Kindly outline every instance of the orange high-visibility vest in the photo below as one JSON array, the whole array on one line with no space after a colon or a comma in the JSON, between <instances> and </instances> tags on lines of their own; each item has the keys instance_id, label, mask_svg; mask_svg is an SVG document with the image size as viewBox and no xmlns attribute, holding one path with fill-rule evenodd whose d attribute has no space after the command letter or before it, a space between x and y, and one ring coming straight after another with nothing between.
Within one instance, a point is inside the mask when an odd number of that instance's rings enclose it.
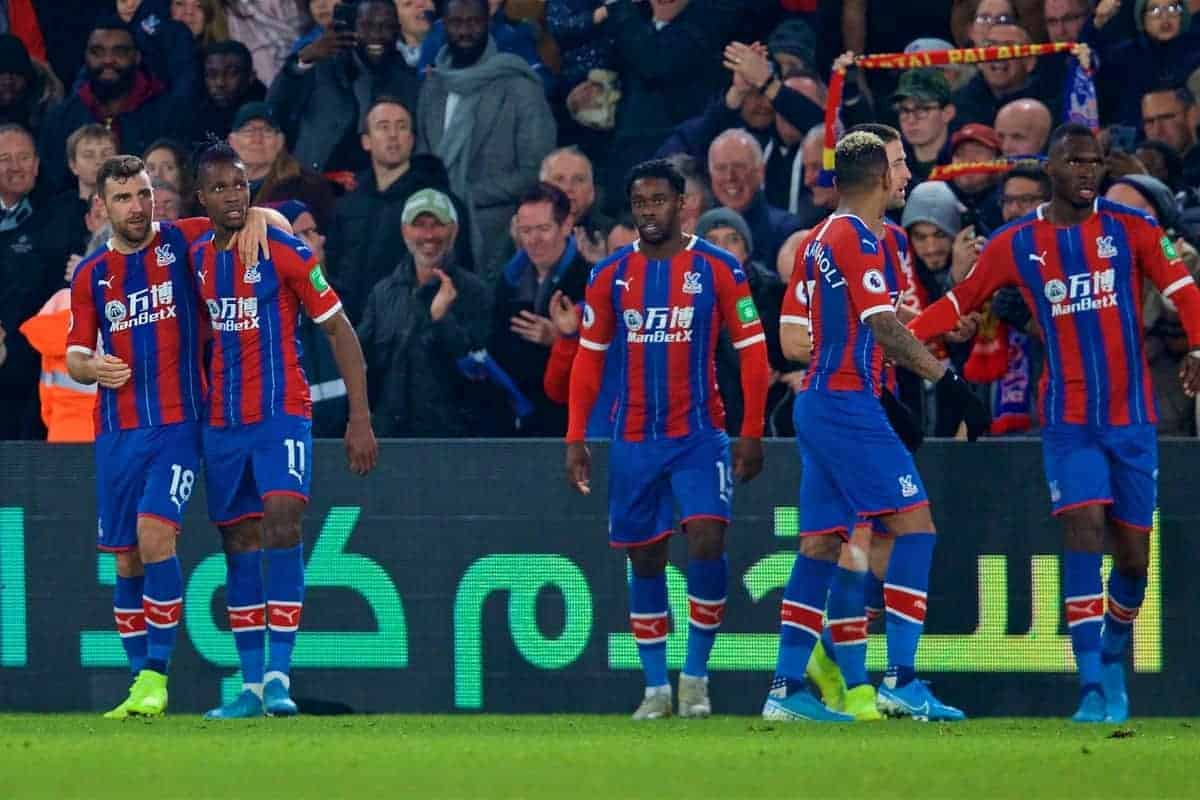
<instances>
[{"instance_id":1,"label":"orange high-visibility vest","mask_svg":"<svg viewBox=\"0 0 1200 800\"><path fill-rule=\"evenodd\" d=\"M18 329L41 355L41 381L39 387L42 420L48 429L48 442L94 442L94 408L96 397L96 385L81 384L71 377L66 367L66 341L70 320L70 290L65 288L53 295L36 315L23 323Z\"/></svg>"}]
</instances>

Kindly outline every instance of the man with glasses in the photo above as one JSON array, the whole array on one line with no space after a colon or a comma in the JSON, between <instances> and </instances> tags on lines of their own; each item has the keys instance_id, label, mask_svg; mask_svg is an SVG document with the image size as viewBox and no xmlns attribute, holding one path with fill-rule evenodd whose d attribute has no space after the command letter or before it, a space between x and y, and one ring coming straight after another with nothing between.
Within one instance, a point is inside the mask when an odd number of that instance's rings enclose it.
<instances>
[{"instance_id":1,"label":"man with glasses","mask_svg":"<svg viewBox=\"0 0 1200 800\"><path fill-rule=\"evenodd\" d=\"M906 149L909 154L909 164L913 185L927 180L935 165L949 162L949 127L956 114L956 108L950 101L951 95L950 86L943 74L934 67L905 71L900 78L898 88L892 96L893 108L897 114Z\"/></svg>"},{"instance_id":2,"label":"man with glasses","mask_svg":"<svg viewBox=\"0 0 1200 800\"><path fill-rule=\"evenodd\" d=\"M992 27L999 25L1012 25L1017 24L1016 12L1011 0L979 0L969 33L970 42L977 46L982 46L986 39Z\"/></svg>"},{"instance_id":3,"label":"man with glasses","mask_svg":"<svg viewBox=\"0 0 1200 800\"><path fill-rule=\"evenodd\" d=\"M1088 0L1044 0L1043 10L1048 36L1050 42L1071 42L1078 41L1083 28L1087 20L1089 8Z\"/></svg>"}]
</instances>

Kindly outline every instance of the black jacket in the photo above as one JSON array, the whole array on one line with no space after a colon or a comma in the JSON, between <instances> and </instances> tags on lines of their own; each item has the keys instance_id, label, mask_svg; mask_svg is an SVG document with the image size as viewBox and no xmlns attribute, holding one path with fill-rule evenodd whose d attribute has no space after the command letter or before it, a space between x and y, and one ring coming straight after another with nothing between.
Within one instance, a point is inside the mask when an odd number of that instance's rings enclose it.
<instances>
[{"instance_id":1,"label":"black jacket","mask_svg":"<svg viewBox=\"0 0 1200 800\"><path fill-rule=\"evenodd\" d=\"M434 155L413 156L409 171L384 191L377 190L374 173L369 170L356 176L357 187L337 201L333 225L329 228L326 249L331 281L338 292L351 323L358 324L371 289L394 270L398 254L405 253L401 222L403 207L411 195L424 188L435 188L450 196L459 216L458 232L454 248L455 264L471 271L469 222L465 205L450 193L445 169Z\"/></svg>"},{"instance_id":2,"label":"black jacket","mask_svg":"<svg viewBox=\"0 0 1200 800\"><path fill-rule=\"evenodd\" d=\"M50 296L64 285L63 277L67 253L53 224L54 218L48 211L37 211L40 205L34 197L34 214L12 230L0 232L0 324L5 330L8 355L0 370L0 439L28 438L39 425L37 387L40 370L40 356L17 330L22 323L37 313Z\"/></svg>"},{"instance_id":3,"label":"black jacket","mask_svg":"<svg viewBox=\"0 0 1200 800\"><path fill-rule=\"evenodd\" d=\"M369 166L369 157L357 146L360 121L373 100L382 94L397 97L416 117L416 102L420 86L416 72L397 56L383 72L377 74L364 66L355 52L345 51L304 70L299 69L297 56L290 57L271 84L267 97L279 114L292 154L304 165L319 172L335 170L360 170Z\"/></svg>"},{"instance_id":4,"label":"black jacket","mask_svg":"<svg viewBox=\"0 0 1200 800\"><path fill-rule=\"evenodd\" d=\"M224 140L231 131L233 120L239 108L246 103L265 100L267 92L266 86L257 78L253 78L246 92L238 101L226 108L221 108L215 105L205 91L193 114L189 139L192 144L199 144L206 142L210 135Z\"/></svg>"},{"instance_id":5,"label":"black jacket","mask_svg":"<svg viewBox=\"0 0 1200 800\"><path fill-rule=\"evenodd\" d=\"M585 292L591 266L578 251L573 238L569 238L562 258L552 274L547 279L551 285L539 288L536 302L522 299L522 287L528 273L535 269L523 251L514 256L501 275L496 288L489 351L498 364L507 372L523 395L534 404L534 413L522 421L519 435L558 437L566 434L567 408L548 400L543 389L543 380L551 348L527 341L510 330L510 319L524 310L549 317L549 300L555 290L561 290L574 302L582 301ZM519 432L509 430L507 436Z\"/></svg>"},{"instance_id":6,"label":"black jacket","mask_svg":"<svg viewBox=\"0 0 1200 800\"><path fill-rule=\"evenodd\" d=\"M450 310L438 322L431 319L430 304L439 287L438 281L417 287L414 264L407 252L401 264L371 291L362 320L357 329L367 365L368 394L372 407L375 434L381 437L459 437L473 434L471 404L472 385L463 377L456 362L470 352L485 347L490 319L490 292L475 274L448 265L444 268L457 288L457 297Z\"/></svg>"},{"instance_id":7,"label":"black jacket","mask_svg":"<svg viewBox=\"0 0 1200 800\"><path fill-rule=\"evenodd\" d=\"M801 222L796 216L769 204L763 191L759 190L749 205L740 213L750 229L754 245L751 259L767 266L768 269L774 269L779 251L786 240L794 233L802 229Z\"/></svg>"}]
</instances>

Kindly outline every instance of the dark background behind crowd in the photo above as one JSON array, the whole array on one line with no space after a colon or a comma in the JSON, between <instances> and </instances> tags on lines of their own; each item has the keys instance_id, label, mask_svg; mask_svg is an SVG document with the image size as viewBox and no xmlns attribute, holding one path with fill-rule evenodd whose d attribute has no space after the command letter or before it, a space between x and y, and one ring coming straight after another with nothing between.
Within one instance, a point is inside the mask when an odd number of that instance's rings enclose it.
<instances>
[{"instance_id":1,"label":"dark background behind crowd","mask_svg":"<svg viewBox=\"0 0 1200 800\"><path fill-rule=\"evenodd\" d=\"M0 439L90 440L90 389L71 382L63 363L70 277L80 257L103 245L109 234L94 180L101 163L116 152L142 155L154 181L157 218L195 215L191 161L203 143L227 139L246 164L254 203L278 207L321 260L363 342L376 429L380 436L558 436L565 431L565 411L543 386L548 362L570 354L590 265L637 237L622 196L625 171L647 157L670 156L687 178L683 227L728 249L744 263L763 318L773 330L798 239L837 207L837 190L820 186L821 126L832 66L838 55L1053 41L1085 41L1091 48L1109 176L1106 196L1155 215L1195 273L1200 225L1200 22L1200 0L611 0L115 0L0 0ZM1048 199L1048 184L1036 165L1050 130L1062 120L1074 61L1063 55L902 72L849 70L841 113L846 124L878 120L900 128L914 176L900 223L910 236L914 306L932 302L968 273L988 235ZM1042 364L1035 323L1017 294L1003 291L962 329L934 346L992 402L998 434L1037 431L1035 383ZM1187 343L1171 302L1147 291L1144 324L1164 434L1196 435L1196 409L1173 379ZM791 399L805 368L771 348L772 389L766 409L742 409L733 350L722 343L718 375L734 434L746 413L764 413L770 434L791 433ZM302 336L318 435L339 436L346 394L322 337L307 325ZM900 375L900 394L932 435L955 435L959 410L911 375ZM936 165L1029 156L1009 174L968 174L946 183L927 180ZM603 408L592 429L604 432Z\"/></svg>"}]
</instances>

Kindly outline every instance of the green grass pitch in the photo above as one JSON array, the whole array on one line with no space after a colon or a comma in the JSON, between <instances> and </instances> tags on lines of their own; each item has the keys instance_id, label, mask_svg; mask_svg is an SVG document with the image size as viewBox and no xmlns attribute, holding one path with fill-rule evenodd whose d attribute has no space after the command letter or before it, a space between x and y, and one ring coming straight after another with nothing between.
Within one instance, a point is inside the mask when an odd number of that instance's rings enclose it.
<instances>
[{"instance_id":1,"label":"green grass pitch","mask_svg":"<svg viewBox=\"0 0 1200 800\"><path fill-rule=\"evenodd\" d=\"M359 716L257 720L244 723L212 723L184 714L156 720L107 722L94 715L8 715L0 715L0 798L137 798L322 798L587 798L622 799L799 798L954 798L958 800L1071 798L1194 798L1200 796L1200 721L1185 719L1140 719L1123 726L1078 726L1059 720L999 719L944 725L899 721L839 726L788 725L741 717L636 724L621 716Z\"/></svg>"}]
</instances>

